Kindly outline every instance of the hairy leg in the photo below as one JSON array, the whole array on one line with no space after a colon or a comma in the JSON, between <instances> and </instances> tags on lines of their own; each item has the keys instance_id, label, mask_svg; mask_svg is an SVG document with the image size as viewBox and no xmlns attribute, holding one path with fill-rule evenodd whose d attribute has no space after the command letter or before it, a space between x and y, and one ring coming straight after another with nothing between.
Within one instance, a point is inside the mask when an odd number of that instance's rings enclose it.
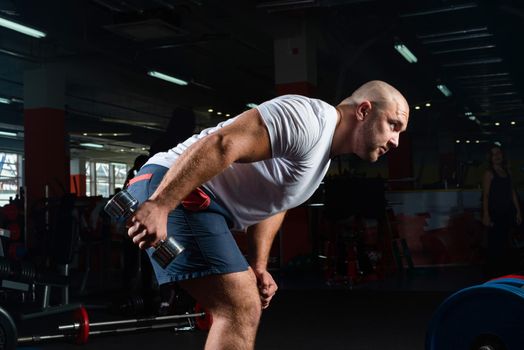
<instances>
[{"instance_id":1,"label":"hairy leg","mask_svg":"<svg viewBox=\"0 0 524 350\"><path fill-rule=\"evenodd\" d=\"M221 275L214 275L192 280L178 282L180 285L211 313L213 321L206 343L205 350L217 350L221 349L236 350L250 350L254 349L256 334L261 314L261 302L256 283L256 277L250 268L246 271Z\"/></svg>"}]
</instances>

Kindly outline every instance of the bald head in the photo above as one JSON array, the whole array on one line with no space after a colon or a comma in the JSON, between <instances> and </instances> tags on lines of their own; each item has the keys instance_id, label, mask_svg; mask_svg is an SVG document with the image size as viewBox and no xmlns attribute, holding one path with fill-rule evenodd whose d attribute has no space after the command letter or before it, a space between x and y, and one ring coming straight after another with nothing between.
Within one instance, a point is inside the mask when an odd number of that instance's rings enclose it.
<instances>
[{"instance_id":1,"label":"bald head","mask_svg":"<svg viewBox=\"0 0 524 350\"><path fill-rule=\"evenodd\" d=\"M332 151L333 155L353 153L364 159L376 161L380 155L386 153L389 149L398 147L400 134L406 130L409 118L409 106L403 95L394 87L382 81L373 80L359 87L352 95L345 99L336 107L339 117L337 126L333 141Z\"/></svg>"},{"instance_id":2,"label":"bald head","mask_svg":"<svg viewBox=\"0 0 524 350\"><path fill-rule=\"evenodd\" d=\"M352 95L341 102L340 105L357 105L367 100L373 103L377 108L382 108L392 102L402 109L408 109L409 105L404 97L396 88L385 82L378 80L373 80L364 84L354 91Z\"/></svg>"}]
</instances>

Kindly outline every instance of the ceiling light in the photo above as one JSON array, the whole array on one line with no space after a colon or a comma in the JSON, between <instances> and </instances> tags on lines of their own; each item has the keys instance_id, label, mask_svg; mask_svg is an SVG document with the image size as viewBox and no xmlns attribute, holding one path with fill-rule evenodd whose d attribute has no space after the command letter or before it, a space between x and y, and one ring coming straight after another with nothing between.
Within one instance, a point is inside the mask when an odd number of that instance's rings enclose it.
<instances>
[{"instance_id":1,"label":"ceiling light","mask_svg":"<svg viewBox=\"0 0 524 350\"><path fill-rule=\"evenodd\" d=\"M210 108L209 110L208 108L208 112L211 113L214 111L214 110Z\"/></svg>"},{"instance_id":2,"label":"ceiling light","mask_svg":"<svg viewBox=\"0 0 524 350\"><path fill-rule=\"evenodd\" d=\"M456 142L457 144L461 142L460 141L458 138L455 142Z\"/></svg>"},{"instance_id":3,"label":"ceiling light","mask_svg":"<svg viewBox=\"0 0 524 350\"><path fill-rule=\"evenodd\" d=\"M184 86L188 85L188 82L171 76L165 74L157 71L149 71L148 74L149 75L156 78L160 79L179 85Z\"/></svg>"},{"instance_id":4,"label":"ceiling light","mask_svg":"<svg viewBox=\"0 0 524 350\"><path fill-rule=\"evenodd\" d=\"M499 122L495 122L494 125L496 126L500 126L500 123Z\"/></svg>"},{"instance_id":5,"label":"ceiling light","mask_svg":"<svg viewBox=\"0 0 524 350\"><path fill-rule=\"evenodd\" d=\"M10 102L18 103L22 103L23 105L24 101L24 100L20 98L14 97L13 96L10 100L12 101Z\"/></svg>"},{"instance_id":6,"label":"ceiling light","mask_svg":"<svg viewBox=\"0 0 524 350\"><path fill-rule=\"evenodd\" d=\"M80 146L88 147L92 148L96 148L99 149L104 148L104 146L99 144L91 143L80 143Z\"/></svg>"},{"instance_id":7,"label":"ceiling light","mask_svg":"<svg viewBox=\"0 0 524 350\"><path fill-rule=\"evenodd\" d=\"M467 140L464 142L469 143L470 143L470 140Z\"/></svg>"},{"instance_id":8,"label":"ceiling light","mask_svg":"<svg viewBox=\"0 0 524 350\"><path fill-rule=\"evenodd\" d=\"M228 113L224 115L227 117L230 117L230 114Z\"/></svg>"},{"instance_id":9,"label":"ceiling light","mask_svg":"<svg viewBox=\"0 0 524 350\"><path fill-rule=\"evenodd\" d=\"M473 115L470 115L468 118L469 120L473 121L477 118Z\"/></svg>"},{"instance_id":10,"label":"ceiling light","mask_svg":"<svg viewBox=\"0 0 524 350\"><path fill-rule=\"evenodd\" d=\"M438 84L437 87L442 93L444 96L448 97L452 95L452 93L446 85L442 84Z\"/></svg>"},{"instance_id":11,"label":"ceiling light","mask_svg":"<svg viewBox=\"0 0 524 350\"><path fill-rule=\"evenodd\" d=\"M431 107L431 102L430 104L429 102L424 105L427 107Z\"/></svg>"},{"instance_id":12,"label":"ceiling light","mask_svg":"<svg viewBox=\"0 0 524 350\"><path fill-rule=\"evenodd\" d=\"M46 33L40 31L20 24L9 20L4 18L0 18L0 26L16 31L23 34L37 38L42 38L46 36Z\"/></svg>"},{"instance_id":13,"label":"ceiling light","mask_svg":"<svg viewBox=\"0 0 524 350\"><path fill-rule=\"evenodd\" d=\"M0 131L0 136L5 136L16 137L17 135L17 133L2 131Z\"/></svg>"},{"instance_id":14,"label":"ceiling light","mask_svg":"<svg viewBox=\"0 0 524 350\"><path fill-rule=\"evenodd\" d=\"M249 108L256 108L258 105L254 103L248 103L245 105Z\"/></svg>"},{"instance_id":15,"label":"ceiling light","mask_svg":"<svg viewBox=\"0 0 524 350\"><path fill-rule=\"evenodd\" d=\"M121 133L115 132L97 133L89 133L85 132L81 134L84 136L96 136L100 137L107 136L116 136L114 137L121 136L129 136L132 134L130 133L124 133L126 132Z\"/></svg>"},{"instance_id":16,"label":"ceiling light","mask_svg":"<svg viewBox=\"0 0 524 350\"><path fill-rule=\"evenodd\" d=\"M421 107L419 106L415 106L416 111L417 110L420 110Z\"/></svg>"},{"instance_id":17,"label":"ceiling light","mask_svg":"<svg viewBox=\"0 0 524 350\"><path fill-rule=\"evenodd\" d=\"M217 112L217 115L222 115L222 112Z\"/></svg>"},{"instance_id":18,"label":"ceiling light","mask_svg":"<svg viewBox=\"0 0 524 350\"><path fill-rule=\"evenodd\" d=\"M395 44L394 47L409 63L416 63L418 60L416 56L403 44Z\"/></svg>"},{"instance_id":19,"label":"ceiling light","mask_svg":"<svg viewBox=\"0 0 524 350\"><path fill-rule=\"evenodd\" d=\"M510 124L512 125L516 125L516 122L515 121L511 121Z\"/></svg>"},{"instance_id":20,"label":"ceiling light","mask_svg":"<svg viewBox=\"0 0 524 350\"><path fill-rule=\"evenodd\" d=\"M475 143L479 144L481 142L478 140L476 140Z\"/></svg>"},{"instance_id":21,"label":"ceiling light","mask_svg":"<svg viewBox=\"0 0 524 350\"><path fill-rule=\"evenodd\" d=\"M2 98L0 96L0 103L6 104L10 104L11 102L11 100L10 99Z\"/></svg>"}]
</instances>

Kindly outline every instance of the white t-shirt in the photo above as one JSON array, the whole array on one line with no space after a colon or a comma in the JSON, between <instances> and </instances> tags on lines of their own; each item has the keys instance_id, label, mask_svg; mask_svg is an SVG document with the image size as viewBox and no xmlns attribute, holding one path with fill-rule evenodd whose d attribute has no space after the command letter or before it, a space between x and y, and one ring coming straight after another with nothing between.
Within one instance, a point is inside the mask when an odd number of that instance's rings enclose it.
<instances>
[{"instance_id":1,"label":"white t-shirt","mask_svg":"<svg viewBox=\"0 0 524 350\"><path fill-rule=\"evenodd\" d=\"M265 123L271 139L272 159L251 163L233 163L227 169L204 184L205 188L212 192L231 213L233 217L235 230L244 230L249 226L259 222L279 212L298 206L307 200L317 189L329 168L330 160L329 156L337 119L337 112L334 107L320 100L297 95L284 95L261 104L257 108ZM222 122L215 127L206 129L167 152L161 152L150 158L146 164L154 164L171 167L179 156L194 142L235 121L237 117Z\"/></svg>"}]
</instances>

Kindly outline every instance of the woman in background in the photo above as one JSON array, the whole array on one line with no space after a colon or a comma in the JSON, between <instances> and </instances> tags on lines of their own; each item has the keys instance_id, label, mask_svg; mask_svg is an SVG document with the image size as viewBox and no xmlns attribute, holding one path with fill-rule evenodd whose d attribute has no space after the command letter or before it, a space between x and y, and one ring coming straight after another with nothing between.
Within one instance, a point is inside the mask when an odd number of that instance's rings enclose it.
<instances>
[{"instance_id":1,"label":"woman in background","mask_svg":"<svg viewBox=\"0 0 524 350\"><path fill-rule=\"evenodd\" d=\"M510 268L510 236L511 228L521 223L522 219L519 201L510 176L505 155L501 147L494 145L488 152L488 161L489 165L483 177L483 223L488 229L488 274L494 276L508 273Z\"/></svg>"}]
</instances>

